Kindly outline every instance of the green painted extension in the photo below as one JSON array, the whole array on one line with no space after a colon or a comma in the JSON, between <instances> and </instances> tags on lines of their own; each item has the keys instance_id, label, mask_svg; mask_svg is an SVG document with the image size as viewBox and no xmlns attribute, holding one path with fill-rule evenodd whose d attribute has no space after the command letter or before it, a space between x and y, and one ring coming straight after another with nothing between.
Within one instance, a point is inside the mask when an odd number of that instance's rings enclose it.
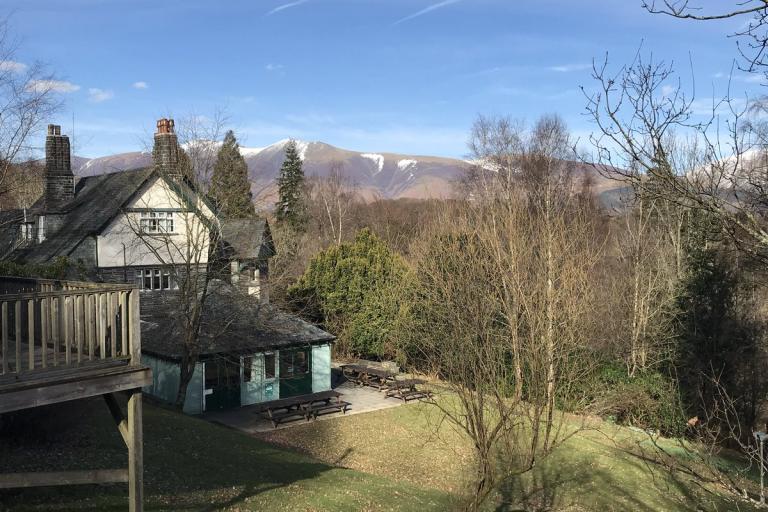
<instances>
[{"instance_id":1,"label":"green painted extension","mask_svg":"<svg viewBox=\"0 0 768 512\"><path fill-rule=\"evenodd\" d=\"M183 410L188 414L200 414L205 411L229 409L287 397L329 390L331 386L331 351L329 343L295 349L270 351L236 358L221 356L198 363L189 386ZM180 372L178 363L145 354L141 359L153 370L153 385L143 390L169 404L174 401L178 391Z\"/></svg>"}]
</instances>

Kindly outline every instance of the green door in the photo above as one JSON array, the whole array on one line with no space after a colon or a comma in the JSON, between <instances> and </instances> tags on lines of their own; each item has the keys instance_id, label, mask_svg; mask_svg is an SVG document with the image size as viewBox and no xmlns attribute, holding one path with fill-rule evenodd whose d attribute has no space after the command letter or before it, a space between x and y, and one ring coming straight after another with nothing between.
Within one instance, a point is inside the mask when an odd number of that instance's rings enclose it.
<instances>
[{"instance_id":1,"label":"green door","mask_svg":"<svg viewBox=\"0 0 768 512\"><path fill-rule=\"evenodd\" d=\"M281 399L301 395L312 393L311 351L310 348L299 348L301 349L281 350L279 354L280 365L279 372L279 393Z\"/></svg>"},{"instance_id":2,"label":"green door","mask_svg":"<svg viewBox=\"0 0 768 512\"><path fill-rule=\"evenodd\" d=\"M235 408L241 406L240 375L240 368L239 359L237 362L224 358L207 361L205 363L205 410L210 411Z\"/></svg>"}]
</instances>

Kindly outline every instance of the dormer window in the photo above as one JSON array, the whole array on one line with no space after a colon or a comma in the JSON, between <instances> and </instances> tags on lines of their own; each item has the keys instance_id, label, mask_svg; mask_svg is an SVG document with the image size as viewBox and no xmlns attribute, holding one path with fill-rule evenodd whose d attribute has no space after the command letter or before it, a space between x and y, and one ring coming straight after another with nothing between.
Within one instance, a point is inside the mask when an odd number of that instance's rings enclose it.
<instances>
[{"instance_id":1,"label":"dormer window","mask_svg":"<svg viewBox=\"0 0 768 512\"><path fill-rule=\"evenodd\" d=\"M140 228L142 233L151 234L168 234L174 232L174 217L173 212L157 211L143 211L140 215Z\"/></svg>"},{"instance_id":2,"label":"dormer window","mask_svg":"<svg viewBox=\"0 0 768 512\"><path fill-rule=\"evenodd\" d=\"M20 227L20 237L22 241L36 241L37 235L34 223L23 223Z\"/></svg>"}]
</instances>

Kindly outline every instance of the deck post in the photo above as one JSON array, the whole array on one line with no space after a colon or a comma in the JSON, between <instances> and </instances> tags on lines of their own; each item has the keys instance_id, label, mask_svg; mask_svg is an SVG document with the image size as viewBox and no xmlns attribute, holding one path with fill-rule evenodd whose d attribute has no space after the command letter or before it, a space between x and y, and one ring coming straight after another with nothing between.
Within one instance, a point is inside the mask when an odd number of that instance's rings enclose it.
<instances>
[{"instance_id":1,"label":"deck post","mask_svg":"<svg viewBox=\"0 0 768 512\"><path fill-rule=\"evenodd\" d=\"M128 462L129 512L142 512L143 508L143 441L142 418L142 394L141 389L136 389L131 391L128 401L127 414L128 418Z\"/></svg>"}]
</instances>

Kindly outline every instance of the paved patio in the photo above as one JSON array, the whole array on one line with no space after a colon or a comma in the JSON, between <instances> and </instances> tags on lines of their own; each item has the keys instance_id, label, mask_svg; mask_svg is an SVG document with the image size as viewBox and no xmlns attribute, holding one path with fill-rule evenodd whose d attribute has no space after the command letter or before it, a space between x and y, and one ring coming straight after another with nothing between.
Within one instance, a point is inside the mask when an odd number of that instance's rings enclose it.
<instances>
[{"instance_id":1,"label":"paved patio","mask_svg":"<svg viewBox=\"0 0 768 512\"><path fill-rule=\"evenodd\" d=\"M364 413L403 405L404 401L394 398L385 398L385 394L373 388L357 386L350 382L345 381L332 389L343 394L341 399L351 404L345 414L339 413L325 414L318 417L317 422L348 415ZM201 417L206 420L222 424L249 433L262 432L276 430L268 419L263 418L260 412L260 405L256 404L252 406L247 406L227 411L221 411L206 413ZM307 423L307 420L298 420L279 425L276 429L289 428L293 426ZM338 380L333 379L334 384Z\"/></svg>"}]
</instances>

